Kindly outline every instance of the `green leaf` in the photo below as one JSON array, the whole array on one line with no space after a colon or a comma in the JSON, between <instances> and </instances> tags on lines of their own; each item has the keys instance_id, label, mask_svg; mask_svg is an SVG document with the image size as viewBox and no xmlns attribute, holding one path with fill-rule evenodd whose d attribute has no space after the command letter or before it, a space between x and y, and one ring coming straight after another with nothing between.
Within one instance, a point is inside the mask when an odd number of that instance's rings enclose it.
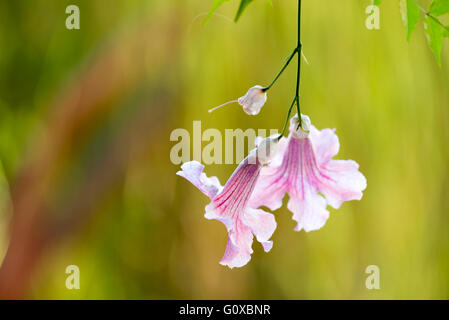
<instances>
[{"instance_id":1,"label":"green leaf","mask_svg":"<svg viewBox=\"0 0 449 320\"><path fill-rule=\"evenodd\" d=\"M436 16L442 15L448 13L449 13L449 0L434 0L431 5L429 11L432 14Z\"/></svg>"},{"instance_id":2,"label":"green leaf","mask_svg":"<svg viewBox=\"0 0 449 320\"><path fill-rule=\"evenodd\" d=\"M409 42L412 33L415 29L419 21L420 11L419 7L416 4L416 3L411 0L407 0L406 2L407 18L407 39Z\"/></svg>"},{"instance_id":3,"label":"green leaf","mask_svg":"<svg viewBox=\"0 0 449 320\"><path fill-rule=\"evenodd\" d=\"M246 8L253 0L241 0L240 5L239 7L236 15L234 21L237 22L241 16L243 12Z\"/></svg>"},{"instance_id":4,"label":"green leaf","mask_svg":"<svg viewBox=\"0 0 449 320\"><path fill-rule=\"evenodd\" d=\"M442 43L445 35L447 35L447 30L444 29L440 24L430 17L426 16L424 19L424 27L426 31L429 45L435 56L437 60L438 65L441 66L441 55Z\"/></svg>"},{"instance_id":5,"label":"green leaf","mask_svg":"<svg viewBox=\"0 0 449 320\"><path fill-rule=\"evenodd\" d=\"M373 0L373 5L375 6L379 6L381 4L382 0Z\"/></svg>"},{"instance_id":6,"label":"green leaf","mask_svg":"<svg viewBox=\"0 0 449 320\"><path fill-rule=\"evenodd\" d=\"M231 0L214 0L211 8L204 22L205 25L209 20L215 11L225 2L229 1Z\"/></svg>"}]
</instances>

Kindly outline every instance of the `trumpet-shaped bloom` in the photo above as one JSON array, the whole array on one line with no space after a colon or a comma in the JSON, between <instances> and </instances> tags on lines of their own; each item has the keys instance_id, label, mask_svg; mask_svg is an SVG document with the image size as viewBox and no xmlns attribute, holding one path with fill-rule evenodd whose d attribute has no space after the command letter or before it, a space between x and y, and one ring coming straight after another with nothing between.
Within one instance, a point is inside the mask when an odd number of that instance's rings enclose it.
<instances>
[{"instance_id":1,"label":"trumpet-shaped bloom","mask_svg":"<svg viewBox=\"0 0 449 320\"><path fill-rule=\"evenodd\" d=\"M207 177L203 171L205 166L196 161L187 162L181 166L182 170L176 173L189 181L210 198L211 202L206 207L205 218L220 220L226 227L228 231L228 241L224 256L219 263L231 267L241 267L247 264L251 258L252 251L253 234L267 252L271 250L273 243L269 240L276 228L276 223L273 215L262 210L251 208L249 202L259 176L263 164L267 163L275 152L277 140L268 138L246 158L242 162L234 172L223 188L216 177Z\"/></svg>"},{"instance_id":2,"label":"trumpet-shaped bloom","mask_svg":"<svg viewBox=\"0 0 449 320\"><path fill-rule=\"evenodd\" d=\"M339 152L339 139L332 129L317 130L310 122L308 116L302 116L302 128L298 129L298 119L296 115L291 121L289 137L280 139L278 152L270 165L263 168L251 200L251 206L255 207L266 206L272 210L276 210L282 206L282 200L286 192L290 197L287 207L293 214L293 219L297 222L296 231L303 229L308 232L322 228L330 215L325 206L328 204L337 210L344 201L362 199L362 192L366 187L366 178L358 171L359 165L353 160L331 160Z\"/></svg>"}]
</instances>

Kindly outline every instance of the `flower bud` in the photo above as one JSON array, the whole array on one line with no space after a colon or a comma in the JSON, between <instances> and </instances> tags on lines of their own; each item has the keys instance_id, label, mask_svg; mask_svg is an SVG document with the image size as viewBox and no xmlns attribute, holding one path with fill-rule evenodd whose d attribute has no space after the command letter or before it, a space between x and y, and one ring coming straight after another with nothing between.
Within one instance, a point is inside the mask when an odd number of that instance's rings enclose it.
<instances>
[{"instance_id":1,"label":"flower bud","mask_svg":"<svg viewBox=\"0 0 449 320\"><path fill-rule=\"evenodd\" d=\"M307 138L309 134L311 127L311 122L310 118L306 115L301 114L301 120L302 122L301 127L298 128L299 123L299 119L297 113L291 120L291 124L290 129L293 134L294 135L298 138Z\"/></svg>"},{"instance_id":2,"label":"flower bud","mask_svg":"<svg viewBox=\"0 0 449 320\"><path fill-rule=\"evenodd\" d=\"M245 96L238 99L238 103L242 106L245 112L250 115L257 115L267 100L267 95L266 91L264 91L262 86L256 85L248 90Z\"/></svg>"}]
</instances>

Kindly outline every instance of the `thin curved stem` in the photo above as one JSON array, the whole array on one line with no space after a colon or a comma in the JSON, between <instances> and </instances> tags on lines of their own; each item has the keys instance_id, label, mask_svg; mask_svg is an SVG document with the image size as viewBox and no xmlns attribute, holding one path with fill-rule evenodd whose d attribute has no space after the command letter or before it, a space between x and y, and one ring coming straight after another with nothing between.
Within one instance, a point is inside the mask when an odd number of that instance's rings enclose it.
<instances>
[{"instance_id":1,"label":"thin curved stem","mask_svg":"<svg viewBox=\"0 0 449 320\"><path fill-rule=\"evenodd\" d=\"M300 84L301 62L301 56L300 54L302 50L301 35L301 0L298 0L298 23L297 44L298 58L297 79L295 98L297 102L297 111L299 120L298 121L298 130L302 125L302 119L300 109L299 94Z\"/></svg>"},{"instance_id":2,"label":"thin curved stem","mask_svg":"<svg viewBox=\"0 0 449 320\"><path fill-rule=\"evenodd\" d=\"M279 134L278 140L280 140L283 136L285 133L287 126L291 113L292 110L294 105L297 100L296 95L295 97L292 102L292 103L289 108L288 111L285 122L284 123L283 129L280 135Z\"/></svg>"},{"instance_id":3,"label":"thin curved stem","mask_svg":"<svg viewBox=\"0 0 449 320\"><path fill-rule=\"evenodd\" d=\"M262 91L267 91L272 87L282 74L289 64L297 52L297 48L295 48L291 54L287 59L286 62L274 79L270 84L270 85L262 89Z\"/></svg>"},{"instance_id":4,"label":"thin curved stem","mask_svg":"<svg viewBox=\"0 0 449 320\"><path fill-rule=\"evenodd\" d=\"M296 102L296 106L298 115L298 130L302 125L302 119L300 109L299 93L300 87L301 62L302 45L301 38L301 0L298 0L298 27L297 42L297 46L290 57L286 64L280 73L284 70L294 55L298 54L297 78L295 94L293 101L288 110L285 122L281 133L278 138L278 141L284 135L286 130L287 126L293 107ZM280 74L275 78L276 81ZM269 89L272 84L267 88Z\"/></svg>"}]
</instances>

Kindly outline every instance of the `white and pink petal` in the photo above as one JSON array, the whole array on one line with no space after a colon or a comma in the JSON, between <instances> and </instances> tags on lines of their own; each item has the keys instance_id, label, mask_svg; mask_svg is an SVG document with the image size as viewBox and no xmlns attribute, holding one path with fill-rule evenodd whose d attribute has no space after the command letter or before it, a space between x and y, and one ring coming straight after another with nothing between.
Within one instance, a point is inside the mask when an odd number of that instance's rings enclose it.
<instances>
[{"instance_id":1,"label":"white and pink petal","mask_svg":"<svg viewBox=\"0 0 449 320\"><path fill-rule=\"evenodd\" d=\"M242 218L244 224L250 227L251 231L256 237L257 241L263 245L265 251L267 252L271 250L273 243L270 239L272 236L277 226L274 215L266 212L260 209L254 209L248 208Z\"/></svg>"},{"instance_id":2,"label":"white and pink petal","mask_svg":"<svg viewBox=\"0 0 449 320\"><path fill-rule=\"evenodd\" d=\"M282 206L282 202L286 192L288 188L288 182L282 174L277 168L268 167L264 167L261 171L259 178L252 196L250 200L250 206L253 208L257 208L261 206L265 206L273 211L278 209Z\"/></svg>"},{"instance_id":3,"label":"white and pink petal","mask_svg":"<svg viewBox=\"0 0 449 320\"><path fill-rule=\"evenodd\" d=\"M335 129L329 129L327 128L320 131L312 125L310 131L309 138L311 141L318 164L325 163L332 159L332 157L338 154L340 146L338 137L335 133Z\"/></svg>"},{"instance_id":4,"label":"white and pink petal","mask_svg":"<svg viewBox=\"0 0 449 320\"><path fill-rule=\"evenodd\" d=\"M321 229L325 224L330 215L326 207L326 201L322 196L310 189L310 186L305 186L303 190L299 190L295 189L289 193L290 197L287 207L293 214L293 220L297 221L297 226L295 227L295 231L299 231L303 229L307 232Z\"/></svg>"},{"instance_id":5,"label":"white and pink petal","mask_svg":"<svg viewBox=\"0 0 449 320\"><path fill-rule=\"evenodd\" d=\"M176 174L186 179L196 186L197 188L211 199L213 199L223 188L220 183L217 177L207 177L203 171L205 166L197 161L191 161L183 164L181 167L182 170L178 171Z\"/></svg>"},{"instance_id":6,"label":"white and pink petal","mask_svg":"<svg viewBox=\"0 0 449 320\"><path fill-rule=\"evenodd\" d=\"M253 251L252 249L253 235L250 228L244 224L239 220L234 220L232 227L228 231L229 236L225 253L223 257L220 262L220 264L225 265L231 268L237 267L241 267L245 265L250 261Z\"/></svg>"},{"instance_id":7,"label":"white and pink petal","mask_svg":"<svg viewBox=\"0 0 449 320\"><path fill-rule=\"evenodd\" d=\"M355 161L349 160L331 160L320 168L320 173L321 173L318 185L319 191L323 194L330 205L336 209L340 207L343 202L354 200L360 200L363 195L362 191L366 189L367 185L366 179L362 173L358 170L359 166Z\"/></svg>"}]
</instances>

